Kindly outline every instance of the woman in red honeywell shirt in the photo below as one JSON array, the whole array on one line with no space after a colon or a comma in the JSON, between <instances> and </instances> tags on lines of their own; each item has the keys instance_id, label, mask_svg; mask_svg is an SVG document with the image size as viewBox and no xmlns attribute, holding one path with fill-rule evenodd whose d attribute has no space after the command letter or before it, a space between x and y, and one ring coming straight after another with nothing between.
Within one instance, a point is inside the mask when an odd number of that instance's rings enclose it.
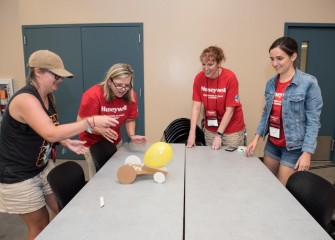
<instances>
[{"instance_id":1,"label":"woman in red honeywell shirt","mask_svg":"<svg viewBox=\"0 0 335 240\"><path fill-rule=\"evenodd\" d=\"M132 85L134 73L132 67L128 64L119 63L112 66L107 73L104 80L100 83L91 87L83 94L78 114L78 121L86 117L96 115L106 115L111 116L119 122L116 126L106 127L107 128L97 127L93 128L93 132L84 132L79 135L80 139L86 142L86 146L90 148L93 144L105 141L110 141L111 145L114 144L118 147L122 144L120 129L122 124L124 124L128 135L131 141L136 144L142 144L146 143L146 137L137 135L135 133L135 120L138 115L138 110L137 97ZM88 164L89 178L92 178L96 171L96 169L92 159L91 151L85 154L85 158Z\"/></svg>"},{"instance_id":2,"label":"woman in red honeywell shirt","mask_svg":"<svg viewBox=\"0 0 335 240\"><path fill-rule=\"evenodd\" d=\"M191 147L195 146L196 128L202 103L204 107L204 129L206 144L212 146L212 148L216 150L223 146L232 146L236 147L244 144L244 136L245 126L242 109L238 92L238 82L234 73L228 69L221 67L221 63L225 60L225 56L221 48L215 46L211 46L202 51L200 58L203 71L202 71L196 75L193 86L193 104L191 116L191 126L187 143L187 147Z\"/></svg>"}]
</instances>

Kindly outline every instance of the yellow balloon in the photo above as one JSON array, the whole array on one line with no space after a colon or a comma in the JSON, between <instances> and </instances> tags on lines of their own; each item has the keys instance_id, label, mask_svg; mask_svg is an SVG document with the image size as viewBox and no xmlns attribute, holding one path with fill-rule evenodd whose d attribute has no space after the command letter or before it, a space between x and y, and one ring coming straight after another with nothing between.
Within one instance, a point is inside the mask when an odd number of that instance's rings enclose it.
<instances>
[{"instance_id":1,"label":"yellow balloon","mask_svg":"<svg viewBox=\"0 0 335 240\"><path fill-rule=\"evenodd\" d=\"M166 165L171 159L173 155L173 151L171 146L167 143L163 142L158 142L153 144L149 147L145 153L144 158L144 164L150 167L159 168L160 168Z\"/></svg>"}]
</instances>

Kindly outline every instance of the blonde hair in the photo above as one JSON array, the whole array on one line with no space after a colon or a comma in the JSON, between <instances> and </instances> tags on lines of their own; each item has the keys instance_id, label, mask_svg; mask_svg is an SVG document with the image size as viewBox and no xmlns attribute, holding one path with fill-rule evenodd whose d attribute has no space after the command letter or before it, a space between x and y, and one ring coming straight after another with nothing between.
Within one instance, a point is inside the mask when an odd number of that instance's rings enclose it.
<instances>
[{"instance_id":1,"label":"blonde hair","mask_svg":"<svg viewBox=\"0 0 335 240\"><path fill-rule=\"evenodd\" d=\"M127 102L130 103L134 102L133 83L134 76L134 72L132 68L129 64L122 63L118 63L111 66L111 67L106 74L105 79L101 82L98 84L103 87L104 91L104 95L103 95L106 101L108 102L114 99L115 97L114 93L113 92L108 83L108 81L112 81L117 78L126 78L130 76L131 77L130 88L122 98Z\"/></svg>"}]
</instances>

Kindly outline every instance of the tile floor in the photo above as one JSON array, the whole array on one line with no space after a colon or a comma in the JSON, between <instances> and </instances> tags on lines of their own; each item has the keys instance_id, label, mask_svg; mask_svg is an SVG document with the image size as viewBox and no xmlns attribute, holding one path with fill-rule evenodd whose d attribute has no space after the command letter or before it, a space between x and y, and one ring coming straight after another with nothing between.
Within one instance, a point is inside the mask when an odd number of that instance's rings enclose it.
<instances>
[{"instance_id":1,"label":"tile floor","mask_svg":"<svg viewBox=\"0 0 335 240\"><path fill-rule=\"evenodd\" d=\"M27 229L22 219L17 215L13 215L4 213L0 213L0 240L21 240L25 239ZM335 179L335 165L325 161L316 161L312 162L312 166L311 171L323 177L332 183L334 183ZM87 166L85 160L79 160L78 163L81 164L85 172L86 180L87 178ZM67 160L57 160L57 165L63 162Z\"/></svg>"}]
</instances>

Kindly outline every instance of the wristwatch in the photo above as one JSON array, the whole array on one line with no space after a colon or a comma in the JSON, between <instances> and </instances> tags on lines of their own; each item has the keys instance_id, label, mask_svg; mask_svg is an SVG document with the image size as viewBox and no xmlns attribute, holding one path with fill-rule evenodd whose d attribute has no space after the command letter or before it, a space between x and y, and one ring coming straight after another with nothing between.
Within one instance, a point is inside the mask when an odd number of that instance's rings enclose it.
<instances>
[{"instance_id":1,"label":"wristwatch","mask_svg":"<svg viewBox=\"0 0 335 240\"><path fill-rule=\"evenodd\" d=\"M222 138L224 134L219 132L218 130L216 133L216 134Z\"/></svg>"}]
</instances>

